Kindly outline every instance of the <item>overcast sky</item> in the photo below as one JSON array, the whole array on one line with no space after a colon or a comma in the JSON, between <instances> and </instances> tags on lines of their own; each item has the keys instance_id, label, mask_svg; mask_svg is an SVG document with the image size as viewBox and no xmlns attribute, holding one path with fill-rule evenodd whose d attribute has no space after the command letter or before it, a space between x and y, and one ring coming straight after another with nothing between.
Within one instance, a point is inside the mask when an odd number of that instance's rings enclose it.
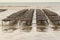
<instances>
[{"instance_id":1,"label":"overcast sky","mask_svg":"<svg viewBox=\"0 0 60 40\"><path fill-rule=\"evenodd\" d=\"M0 0L0 2L60 2L60 0Z\"/></svg>"}]
</instances>

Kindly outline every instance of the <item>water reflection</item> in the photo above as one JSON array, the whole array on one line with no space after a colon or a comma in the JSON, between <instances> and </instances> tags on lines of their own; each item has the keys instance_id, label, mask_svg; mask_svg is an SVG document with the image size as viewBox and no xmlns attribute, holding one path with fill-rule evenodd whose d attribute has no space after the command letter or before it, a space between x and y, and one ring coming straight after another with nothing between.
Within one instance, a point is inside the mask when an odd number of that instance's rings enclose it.
<instances>
[{"instance_id":1,"label":"water reflection","mask_svg":"<svg viewBox=\"0 0 60 40\"><path fill-rule=\"evenodd\" d=\"M46 32L47 27L42 25L43 26L39 25L41 26L38 25L37 28L37 32Z\"/></svg>"},{"instance_id":2,"label":"water reflection","mask_svg":"<svg viewBox=\"0 0 60 40\"><path fill-rule=\"evenodd\" d=\"M16 26L16 25L12 26L3 26L2 30L5 31L9 31L10 30L15 31L17 29Z\"/></svg>"},{"instance_id":3,"label":"water reflection","mask_svg":"<svg viewBox=\"0 0 60 40\"><path fill-rule=\"evenodd\" d=\"M29 26L24 25L21 27L21 31L22 30L25 32L30 32L32 28L33 27Z\"/></svg>"}]
</instances>

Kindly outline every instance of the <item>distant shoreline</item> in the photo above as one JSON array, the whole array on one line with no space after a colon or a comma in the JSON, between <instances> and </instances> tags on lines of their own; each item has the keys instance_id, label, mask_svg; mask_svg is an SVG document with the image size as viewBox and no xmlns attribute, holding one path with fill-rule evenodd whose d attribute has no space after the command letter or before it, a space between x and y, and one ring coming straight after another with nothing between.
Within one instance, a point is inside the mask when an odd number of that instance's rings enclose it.
<instances>
[{"instance_id":1,"label":"distant shoreline","mask_svg":"<svg viewBox=\"0 0 60 40\"><path fill-rule=\"evenodd\" d=\"M0 6L60 6L60 2L0 2Z\"/></svg>"}]
</instances>

